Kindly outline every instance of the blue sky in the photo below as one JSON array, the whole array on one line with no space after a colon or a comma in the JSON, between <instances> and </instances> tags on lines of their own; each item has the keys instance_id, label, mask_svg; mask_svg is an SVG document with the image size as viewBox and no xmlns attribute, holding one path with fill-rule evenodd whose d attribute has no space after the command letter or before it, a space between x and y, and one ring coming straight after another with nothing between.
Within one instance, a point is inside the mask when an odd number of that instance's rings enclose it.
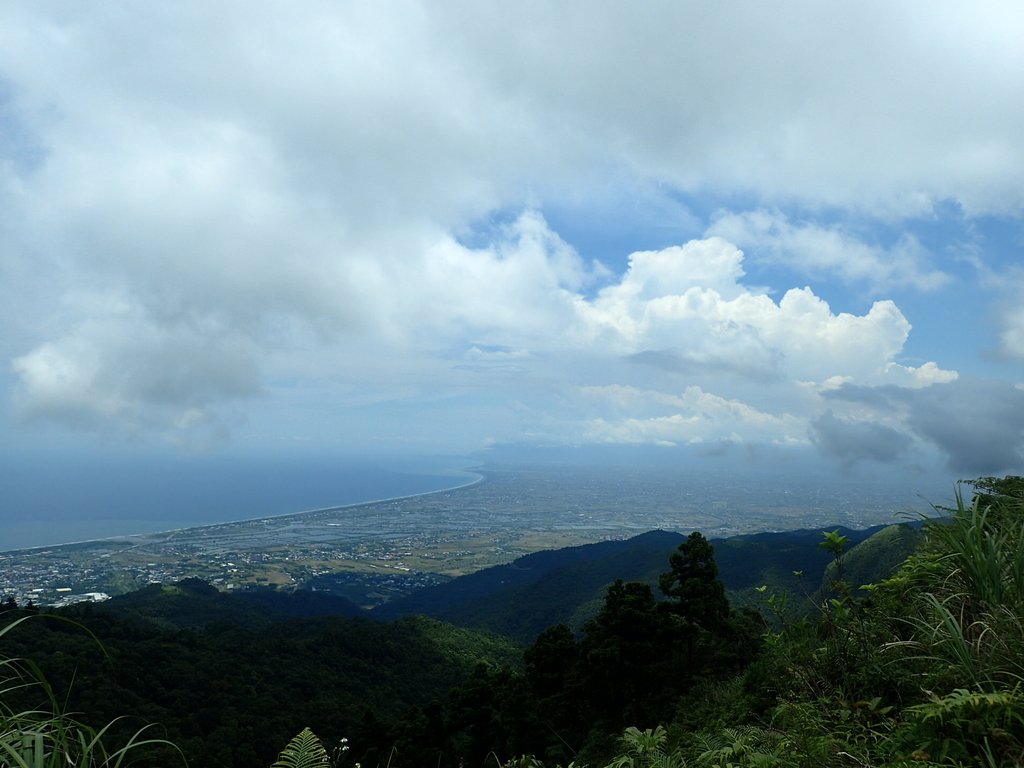
<instances>
[{"instance_id":1,"label":"blue sky","mask_svg":"<svg viewBox=\"0 0 1024 768\"><path fill-rule=\"evenodd\" d=\"M30 454L64 462L106 459L113 488L120 456L193 464L207 458L472 454L500 448L654 446L742 466L753 456L822 461L831 471L931 473L950 478L1021 471L1024 460L1024 53L1024 11L1018 3L643 3L275 3L40 3L6 4L0 12L0 441L8 463Z\"/></svg>"}]
</instances>

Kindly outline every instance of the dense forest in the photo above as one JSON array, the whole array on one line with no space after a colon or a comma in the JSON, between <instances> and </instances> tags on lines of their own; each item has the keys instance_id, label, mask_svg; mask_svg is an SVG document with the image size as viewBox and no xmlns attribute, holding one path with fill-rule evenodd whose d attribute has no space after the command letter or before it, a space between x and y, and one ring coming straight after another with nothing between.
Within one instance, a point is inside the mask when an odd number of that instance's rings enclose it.
<instances>
[{"instance_id":1,"label":"dense forest","mask_svg":"<svg viewBox=\"0 0 1024 768\"><path fill-rule=\"evenodd\" d=\"M323 594L226 596L200 582L158 586L104 604L42 613L7 604L0 618L0 766L134 765L258 766L716 766L1018 766L1024 758L1024 477L983 478L965 486L954 507L919 527L891 526L862 541L842 530L816 532L812 552L779 560L779 546L767 546L758 569L755 545L741 555L696 533L675 539L653 574L638 552L656 539L606 552L605 567L583 552L537 558L533 575L505 585L495 574L450 587L446 621L409 614L386 622L352 614L351 606ZM565 618L524 641L524 633L546 617ZM416 599L443 610L444 596L428 593ZM627 578L600 580L609 561ZM530 621L500 618L521 604ZM734 585L767 574L762 583L740 590Z\"/></svg>"}]
</instances>

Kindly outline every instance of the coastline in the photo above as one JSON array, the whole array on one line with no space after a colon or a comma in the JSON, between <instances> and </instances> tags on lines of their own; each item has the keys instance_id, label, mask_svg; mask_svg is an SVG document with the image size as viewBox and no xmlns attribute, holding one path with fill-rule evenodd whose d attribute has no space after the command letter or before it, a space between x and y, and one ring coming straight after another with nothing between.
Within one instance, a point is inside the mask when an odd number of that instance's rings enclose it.
<instances>
[{"instance_id":1,"label":"coastline","mask_svg":"<svg viewBox=\"0 0 1024 768\"><path fill-rule=\"evenodd\" d=\"M255 517L185 526L149 532L140 532L90 538L54 544L18 548L0 551L0 557L14 555L30 555L61 548L81 546L121 540L167 537L187 531L195 531L272 520L278 520L339 510L343 510L422 497L465 489L487 481L480 466L458 470L459 473L469 475L472 479L457 485L425 491L328 506L270 515L260 515Z\"/></svg>"}]
</instances>

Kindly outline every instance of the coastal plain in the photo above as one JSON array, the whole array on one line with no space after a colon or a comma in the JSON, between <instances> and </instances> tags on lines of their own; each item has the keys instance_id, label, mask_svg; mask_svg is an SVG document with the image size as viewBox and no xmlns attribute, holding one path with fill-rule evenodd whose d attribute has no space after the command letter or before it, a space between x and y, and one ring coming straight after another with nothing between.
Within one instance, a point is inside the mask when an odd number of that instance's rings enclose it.
<instances>
[{"instance_id":1,"label":"coastal plain","mask_svg":"<svg viewBox=\"0 0 1024 768\"><path fill-rule=\"evenodd\" d=\"M427 586L539 551L628 537L650 530L699 531L714 539L736 534L843 525L854 529L898 521L922 507L921 498L899 487L824 486L768 476L739 482L733 477L648 470L610 472L591 469L488 466L478 471L480 482L453 489L362 504L156 533L120 536L101 540L0 553L0 595L23 604L60 605L124 593L148 585L198 577L224 590L258 587L323 589L370 607Z\"/></svg>"}]
</instances>

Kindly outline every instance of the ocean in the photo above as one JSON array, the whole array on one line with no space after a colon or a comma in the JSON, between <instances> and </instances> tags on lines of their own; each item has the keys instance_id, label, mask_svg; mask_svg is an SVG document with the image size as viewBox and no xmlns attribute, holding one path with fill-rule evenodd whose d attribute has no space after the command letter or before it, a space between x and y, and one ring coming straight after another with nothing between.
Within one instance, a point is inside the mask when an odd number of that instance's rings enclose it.
<instances>
[{"instance_id":1,"label":"ocean","mask_svg":"<svg viewBox=\"0 0 1024 768\"><path fill-rule=\"evenodd\" d=\"M457 461L404 461L391 464L313 460L260 460L155 461L79 462L71 466L28 460L0 468L0 551L48 546L139 533L148 533L285 514L432 492L469 484L480 478Z\"/></svg>"}]
</instances>

